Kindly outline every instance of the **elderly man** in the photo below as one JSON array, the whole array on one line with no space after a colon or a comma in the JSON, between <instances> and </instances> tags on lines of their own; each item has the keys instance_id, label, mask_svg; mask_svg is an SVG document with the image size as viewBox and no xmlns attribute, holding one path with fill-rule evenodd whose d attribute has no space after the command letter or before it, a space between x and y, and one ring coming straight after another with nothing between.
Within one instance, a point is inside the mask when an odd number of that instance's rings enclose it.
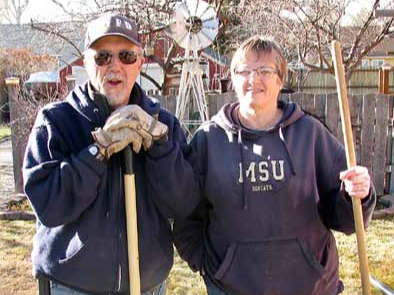
<instances>
[{"instance_id":1,"label":"elderly man","mask_svg":"<svg viewBox=\"0 0 394 295\"><path fill-rule=\"evenodd\" d=\"M23 168L25 191L37 217L37 228L32 255L34 275L50 279L51 294L126 294L129 290L126 229L122 164L123 159L121 151L130 144L136 153L135 160L141 289L142 294L165 294L165 282L173 262L172 232L168 218L175 218L191 212L196 204L194 200L186 199L183 193L187 187L192 188L192 184L181 180L182 175L192 177L192 170L184 160L188 152L184 135L177 120L144 94L136 81L144 61L141 46L134 21L118 15L100 17L90 23L86 32L84 63L90 79L85 85L76 87L64 101L48 105L39 112L28 142Z\"/></svg>"}]
</instances>

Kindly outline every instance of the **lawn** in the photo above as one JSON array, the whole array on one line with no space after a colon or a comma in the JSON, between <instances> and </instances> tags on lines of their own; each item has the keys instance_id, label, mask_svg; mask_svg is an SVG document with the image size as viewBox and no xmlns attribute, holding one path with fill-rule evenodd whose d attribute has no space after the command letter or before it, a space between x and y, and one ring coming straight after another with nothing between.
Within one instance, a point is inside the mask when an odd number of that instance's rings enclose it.
<instances>
[{"instance_id":1,"label":"lawn","mask_svg":"<svg viewBox=\"0 0 394 295\"><path fill-rule=\"evenodd\" d=\"M0 140L11 135L11 128L8 126L0 124Z\"/></svg>"},{"instance_id":2,"label":"lawn","mask_svg":"<svg viewBox=\"0 0 394 295\"><path fill-rule=\"evenodd\" d=\"M36 294L36 286L31 274L30 255L32 238L35 230L34 222L20 221L6 221L0 220L0 227L0 274L1 279L0 290L0 295L27 295ZM370 271L373 275L390 286L394 287L394 217L383 220L373 220L371 225L366 234ZM361 294L360 282L358 270L358 263L356 241L355 235L347 236L339 233L335 233L340 253L340 273L345 285L345 291L342 295L356 295ZM191 272L178 256L176 256L175 263L167 283L167 295L199 295L206 294L202 281L198 275ZM382 294L371 287L373 295Z\"/></svg>"}]
</instances>

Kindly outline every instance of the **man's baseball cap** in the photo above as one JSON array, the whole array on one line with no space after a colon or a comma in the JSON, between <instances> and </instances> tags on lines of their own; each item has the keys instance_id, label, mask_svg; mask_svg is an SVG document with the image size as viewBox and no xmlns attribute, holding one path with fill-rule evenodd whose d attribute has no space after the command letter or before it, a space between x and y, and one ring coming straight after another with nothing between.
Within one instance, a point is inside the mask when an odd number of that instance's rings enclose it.
<instances>
[{"instance_id":1,"label":"man's baseball cap","mask_svg":"<svg viewBox=\"0 0 394 295\"><path fill-rule=\"evenodd\" d=\"M99 39L106 36L121 36L125 38L134 44L140 47L141 46L135 21L119 15L107 15L98 18L90 22L88 25L85 38L85 44L84 49L87 50Z\"/></svg>"}]
</instances>

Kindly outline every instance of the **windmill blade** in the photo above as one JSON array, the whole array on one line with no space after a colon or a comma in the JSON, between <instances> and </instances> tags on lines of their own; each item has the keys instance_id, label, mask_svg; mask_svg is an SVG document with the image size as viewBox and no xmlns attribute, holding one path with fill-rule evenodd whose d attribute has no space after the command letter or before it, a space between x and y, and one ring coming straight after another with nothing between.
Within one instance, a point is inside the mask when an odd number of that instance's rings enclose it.
<instances>
[{"instance_id":1,"label":"windmill blade","mask_svg":"<svg viewBox=\"0 0 394 295\"><path fill-rule=\"evenodd\" d=\"M213 35L205 32L204 31L203 29L198 35L195 35L196 39L198 39L198 43L199 47L198 50L202 49L210 45L213 41L216 35L217 34Z\"/></svg>"},{"instance_id":2,"label":"windmill blade","mask_svg":"<svg viewBox=\"0 0 394 295\"><path fill-rule=\"evenodd\" d=\"M202 29L205 29L210 30L217 33L218 31L219 22L218 19L214 18L216 19L210 19L202 22Z\"/></svg>"},{"instance_id":3,"label":"windmill blade","mask_svg":"<svg viewBox=\"0 0 394 295\"><path fill-rule=\"evenodd\" d=\"M214 8L213 10L213 7L209 5L207 5L205 9L199 14L200 18L204 21L205 19L212 18L216 18L216 12Z\"/></svg>"},{"instance_id":4,"label":"windmill blade","mask_svg":"<svg viewBox=\"0 0 394 295\"><path fill-rule=\"evenodd\" d=\"M177 3L176 7L175 5L175 9L174 13L177 14L181 14L185 20L191 17L192 15L188 6L187 3L183 2L179 2L181 3Z\"/></svg>"},{"instance_id":5,"label":"windmill blade","mask_svg":"<svg viewBox=\"0 0 394 295\"><path fill-rule=\"evenodd\" d=\"M205 14L205 15L201 17L201 21L204 23L211 21L216 21L217 23L217 27L219 23L219 21L216 17L216 15L209 14Z\"/></svg>"},{"instance_id":6,"label":"windmill blade","mask_svg":"<svg viewBox=\"0 0 394 295\"><path fill-rule=\"evenodd\" d=\"M188 0L190 1L194 1L198 2L197 4L197 8L196 13L195 15L201 18L207 11L212 10L213 10L214 13L215 11L212 6L210 6L207 2L199 0Z\"/></svg>"},{"instance_id":7,"label":"windmill blade","mask_svg":"<svg viewBox=\"0 0 394 295\"><path fill-rule=\"evenodd\" d=\"M185 34L181 35L179 35L178 34L177 39L174 39L177 43L179 45L183 48L187 48L187 44L190 34L186 31L185 30Z\"/></svg>"},{"instance_id":8,"label":"windmill blade","mask_svg":"<svg viewBox=\"0 0 394 295\"><path fill-rule=\"evenodd\" d=\"M176 3L172 19L164 31L170 38L174 39L179 46L185 49L187 47L191 50L200 50L208 46L212 43L218 32L219 22L216 17L216 13L214 8L206 2L201 0L188 0L185 2Z\"/></svg>"},{"instance_id":9,"label":"windmill blade","mask_svg":"<svg viewBox=\"0 0 394 295\"><path fill-rule=\"evenodd\" d=\"M212 43L215 38L218 32L210 29L203 28L200 33L199 35L202 40L204 40L206 39L205 43L208 44L208 45ZM204 46L204 48L206 47L208 46Z\"/></svg>"},{"instance_id":10,"label":"windmill blade","mask_svg":"<svg viewBox=\"0 0 394 295\"><path fill-rule=\"evenodd\" d=\"M204 13L200 15L200 19L204 22L210 20L216 19L218 22L217 18L216 13L214 9L212 7L208 6L208 8Z\"/></svg>"},{"instance_id":11,"label":"windmill blade","mask_svg":"<svg viewBox=\"0 0 394 295\"><path fill-rule=\"evenodd\" d=\"M202 2L203 1L195 0L187 0L185 3L188 8L190 12L191 17L192 16L196 16L197 15L198 9L200 2Z\"/></svg>"},{"instance_id":12,"label":"windmill blade","mask_svg":"<svg viewBox=\"0 0 394 295\"><path fill-rule=\"evenodd\" d=\"M184 40L185 36L189 33L186 28L186 19L184 14L185 10L184 10L183 6L178 6L178 8L182 8L174 11L172 20L171 21L168 26L164 29L164 32L171 38L175 40L178 44Z\"/></svg>"}]
</instances>

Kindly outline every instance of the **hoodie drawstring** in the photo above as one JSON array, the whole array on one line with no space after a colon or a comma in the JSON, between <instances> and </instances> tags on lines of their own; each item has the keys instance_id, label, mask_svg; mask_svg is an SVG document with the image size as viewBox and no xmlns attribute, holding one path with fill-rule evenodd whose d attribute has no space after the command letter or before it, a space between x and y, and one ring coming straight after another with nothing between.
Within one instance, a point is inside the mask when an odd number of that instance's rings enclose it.
<instances>
[{"instance_id":1,"label":"hoodie drawstring","mask_svg":"<svg viewBox=\"0 0 394 295\"><path fill-rule=\"evenodd\" d=\"M242 139L241 135L242 131L241 129L238 129L238 144L240 149L241 159L241 171L243 180L242 183L242 194L243 206L243 210L247 210L248 206L248 202L247 197L245 191L246 191L245 187L246 177L246 172L244 168L244 155Z\"/></svg>"},{"instance_id":2,"label":"hoodie drawstring","mask_svg":"<svg viewBox=\"0 0 394 295\"><path fill-rule=\"evenodd\" d=\"M294 175L296 175L295 167L294 166L291 156L289 152L288 147L284 138L282 130L282 125L280 125L279 128L279 136L281 140L284 145L288 162L292 173Z\"/></svg>"}]
</instances>

